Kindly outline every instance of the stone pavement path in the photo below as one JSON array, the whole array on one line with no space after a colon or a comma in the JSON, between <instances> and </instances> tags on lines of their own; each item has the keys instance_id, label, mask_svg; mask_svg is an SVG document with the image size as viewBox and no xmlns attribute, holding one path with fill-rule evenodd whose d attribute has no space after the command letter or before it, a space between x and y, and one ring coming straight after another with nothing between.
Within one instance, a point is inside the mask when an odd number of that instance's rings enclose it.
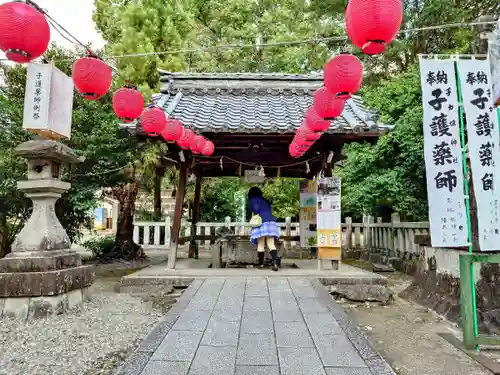
<instances>
[{"instance_id":1,"label":"stone pavement path","mask_svg":"<svg viewBox=\"0 0 500 375\"><path fill-rule=\"evenodd\" d=\"M238 278L195 280L165 317L147 336L117 374L122 375L280 375L382 375L395 374L382 357L376 352L363 335L316 279L270 277L266 278Z\"/></svg>"}]
</instances>

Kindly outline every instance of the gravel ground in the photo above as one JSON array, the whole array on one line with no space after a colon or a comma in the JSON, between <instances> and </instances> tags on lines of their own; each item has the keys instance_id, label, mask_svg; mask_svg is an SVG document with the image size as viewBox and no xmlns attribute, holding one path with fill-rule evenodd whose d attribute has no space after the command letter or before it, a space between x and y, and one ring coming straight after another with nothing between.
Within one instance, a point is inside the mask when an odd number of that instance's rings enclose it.
<instances>
[{"instance_id":1,"label":"gravel ground","mask_svg":"<svg viewBox=\"0 0 500 375\"><path fill-rule=\"evenodd\" d=\"M112 288L118 279L99 279L93 285L93 298L81 307L65 314L44 319L26 322L5 318L0 318L0 375L112 375L123 360L133 350L140 340L155 324L176 299L162 295L135 295L115 293Z\"/></svg>"}]
</instances>

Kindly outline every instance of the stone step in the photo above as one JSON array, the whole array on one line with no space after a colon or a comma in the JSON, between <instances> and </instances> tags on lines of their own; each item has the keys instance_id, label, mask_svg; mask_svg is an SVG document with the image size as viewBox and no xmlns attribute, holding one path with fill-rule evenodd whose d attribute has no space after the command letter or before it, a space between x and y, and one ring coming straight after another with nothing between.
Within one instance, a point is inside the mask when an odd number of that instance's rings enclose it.
<instances>
[{"instance_id":1,"label":"stone step","mask_svg":"<svg viewBox=\"0 0 500 375\"><path fill-rule=\"evenodd\" d=\"M390 264L374 263L373 264L373 272L394 272L394 268Z\"/></svg>"},{"instance_id":2,"label":"stone step","mask_svg":"<svg viewBox=\"0 0 500 375\"><path fill-rule=\"evenodd\" d=\"M369 261L373 263L382 263L382 254L378 252L371 252L369 257Z\"/></svg>"}]
</instances>

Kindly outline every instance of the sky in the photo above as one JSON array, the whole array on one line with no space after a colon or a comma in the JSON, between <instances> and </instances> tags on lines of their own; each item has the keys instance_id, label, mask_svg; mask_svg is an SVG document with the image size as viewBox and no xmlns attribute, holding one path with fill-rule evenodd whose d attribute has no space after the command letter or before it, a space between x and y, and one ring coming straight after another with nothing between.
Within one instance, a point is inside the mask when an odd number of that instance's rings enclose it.
<instances>
[{"instance_id":1,"label":"sky","mask_svg":"<svg viewBox=\"0 0 500 375\"><path fill-rule=\"evenodd\" d=\"M97 49L102 48L105 43L98 32L92 19L92 12L94 8L93 0L34 0L34 2L47 11L48 14L84 44L91 42L93 47ZM71 43L67 41L56 31L51 28L51 41L55 41L59 45L69 48L74 47ZM0 0L0 4L8 2L11 0ZM0 59L6 57L0 50Z\"/></svg>"}]
</instances>

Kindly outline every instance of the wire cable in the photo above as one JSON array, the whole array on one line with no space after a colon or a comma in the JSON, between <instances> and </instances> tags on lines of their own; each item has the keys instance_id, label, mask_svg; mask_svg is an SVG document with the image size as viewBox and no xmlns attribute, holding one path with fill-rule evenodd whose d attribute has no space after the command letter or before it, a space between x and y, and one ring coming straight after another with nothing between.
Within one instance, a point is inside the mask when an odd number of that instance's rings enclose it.
<instances>
[{"instance_id":1,"label":"wire cable","mask_svg":"<svg viewBox=\"0 0 500 375\"><path fill-rule=\"evenodd\" d=\"M88 51L90 52L89 48L78 39L65 28L53 18L49 15L47 11L44 11L45 16L62 30L68 35L77 43ZM57 31L64 37L62 33L56 28Z\"/></svg>"},{"instance_id":2,"label":"wire cable","mask_svg":"<svg viewBox=\"0 0 500 375\"><path fill-rule=\"evenodd\" d=\"M239 161L230 157L226 156L217 157L213 157L197 155L195 159L208 160L217 160L217 161L226 159L235 163L252 167L256 167L273 168L286 168L304 164L320 159L325 156L323 154L313 157L309 158L309 159L288 164L280 165L270 165L254 164L246 162Z\"/></svg>"},{"instance_id":3,"label":"wire cable","mask_svg":"<svg viewBox=\"0 0 500 375\"><path fill-rule=\"evenodd\" d=\"M269 43L251 44L245 44L241 43L210 46L206 47L171 50L155 52L137 53L118 55L106 56L102 59L117 59L135 57L142 57L157 56L175 54L181 54L203 52L208 52L213 50L230 49L260 48L290 46L304 44L318 44L322 42L341 41L349 40L346 34L341 36L336 36L289 41ZM446 24L401 30L398 34L405 34L415 32L428 31L452 28L467 27L494 24L498 21L485 21L483 22L456 23Z\"/></svg>"},{"instance_id":4,"label":"wire cable","mask_svg":"<svg viewBox=\"0 0 500 375\"><path fill-rule=\"evenodd\" d=\"M159 56L163 55L195 53L215 51L223 49L241 49L252 48L254 49L272 47L281 47L305 44L318 44L323 42L344 41L348 40L347 34L340 36L336 36L316 38L269 43L249 44L237 43L204 47L172 50L154 52L136 53L117 55L104 56L102 60L140 57ZM498 21L483 21L481 22L466 22L445 24L430 26L426 26L418 28L411 28L399 31L398 35L425 31L439 30L453 28L458 28L496 24ZM87 50L89 48L70 33L45 12L46 16L51 20L76 41L76 42ZM59 62L71 61L71 59L58 60ZM0 59L0 61L8 61L8 59ZM63 34L56 28L61 35Z\"/></svg>"},{"instance_id":5,"label":"wire cable","mask_svg":"<svg viewBox=\"0 0 500 375\"><path fill-rule=\"evenodd\" d=\"M124 169L133 165L133 163L131 162L121 167L101 172L92 173L72 174L71 173L71 177L77 177L96 176L103 175L119 171Z\"/></svg>"}]
</instances>

